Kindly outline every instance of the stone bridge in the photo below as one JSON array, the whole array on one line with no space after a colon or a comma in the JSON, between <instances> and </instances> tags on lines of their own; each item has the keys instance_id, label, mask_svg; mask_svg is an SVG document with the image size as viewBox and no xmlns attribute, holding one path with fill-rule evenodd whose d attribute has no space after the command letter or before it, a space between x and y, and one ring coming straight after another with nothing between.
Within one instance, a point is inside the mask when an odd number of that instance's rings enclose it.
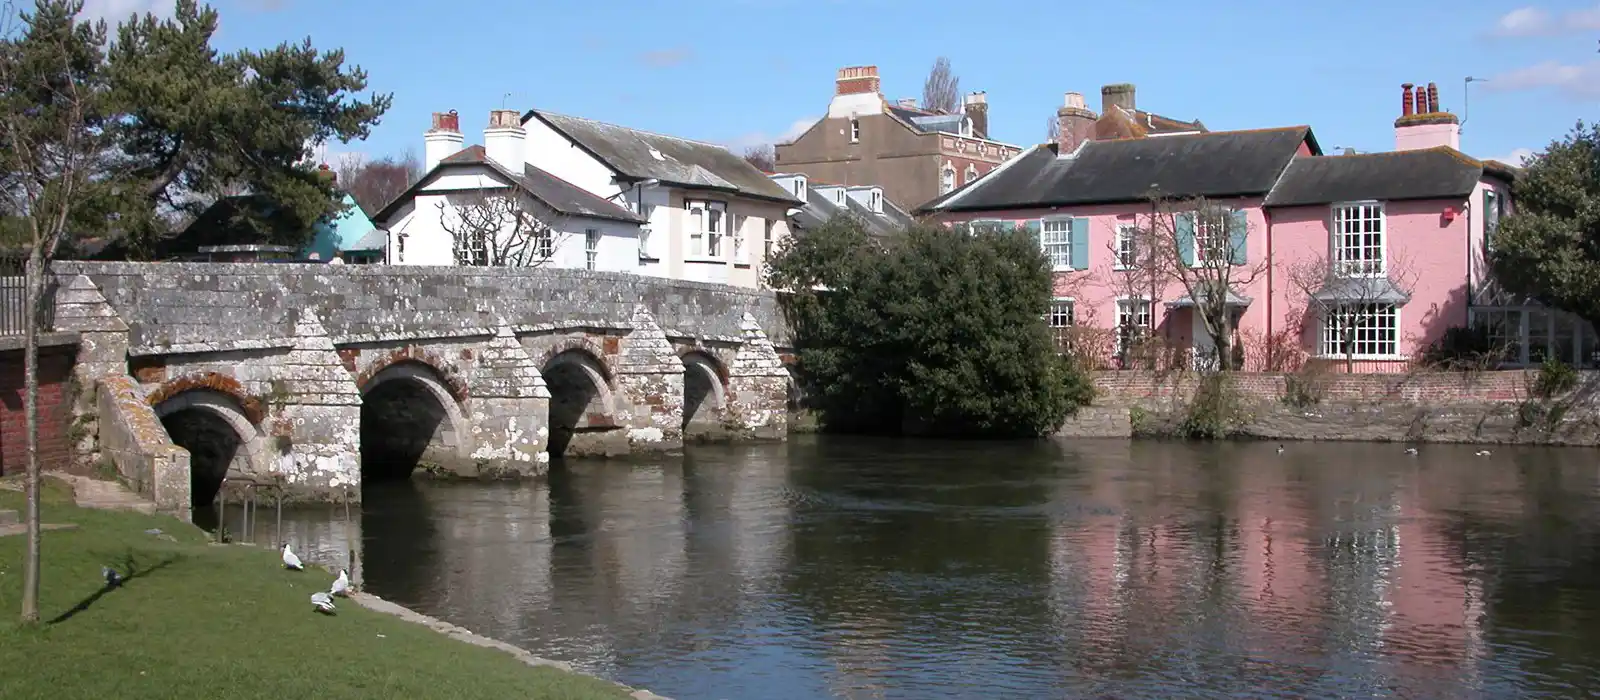
<instances>
[{"instance_id":1,"label":"stone bridge","mask_svg":"<svg viewBox=\"0 0 1600 700\"><path fill-rule=\"evenodd\" d=\"M543 475L552 457L607 456L676 449L689 440L785 439L791 381L777 351L788 339L773 293L708 284L575 270L259 264L57 262L56 329L80 334L76 375L84 419L95 421L97 439L90 446L165 510L187 512L189 505L211 503L225 476L252 476L285 484L293 499L358 498L362 480L407 477L416 467L465 476Z\"/></svg>"}]
</instances>

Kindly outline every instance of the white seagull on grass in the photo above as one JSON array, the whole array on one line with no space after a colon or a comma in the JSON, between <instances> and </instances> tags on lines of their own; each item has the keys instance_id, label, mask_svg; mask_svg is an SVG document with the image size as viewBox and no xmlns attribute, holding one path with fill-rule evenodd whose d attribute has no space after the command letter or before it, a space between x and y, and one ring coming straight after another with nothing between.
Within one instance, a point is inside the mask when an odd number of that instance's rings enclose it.
<instances>
[{"instance_id":1,"label":"white seagull on grass","mask_svg":"<svg viewBox=\"0 0 1600 700\"><path fill-rule=\"evenodd\" d=\"M297 571L303 570L303 566L301 560L292 550L290 544L284 543L282 550L282 561L286 569Z\"/></svg>"},{"instance_id":2,"label":"white seagull on grass","mask_svg":"<svg viewBox=\"0 0 1600 700\"><path fill-rule=\"evenodd\" d=\"M330 590L331 596L348 597L350 589L350 583L347 570L341 569L339 575L333 583Z\"/></svg>"},{"instance_id":3,"label":"white seagull on grass","mask_svg":"<svg viewBox=\"0 0 1600 700\"><path fill-rule=\"evenodd\" d=\"M335 606L332 597L327 593L319 591L311 595L311 601L316 611L326 614L333 614L335 610Z\"/></svg>"}]
</instances>

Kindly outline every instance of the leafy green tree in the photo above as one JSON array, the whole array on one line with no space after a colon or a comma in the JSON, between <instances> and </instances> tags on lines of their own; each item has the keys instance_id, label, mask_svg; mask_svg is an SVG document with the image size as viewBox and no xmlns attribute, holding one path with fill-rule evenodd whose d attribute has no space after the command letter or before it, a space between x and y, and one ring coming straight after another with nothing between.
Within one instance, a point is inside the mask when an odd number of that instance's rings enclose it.
<instances>
[{"instance_id":1,"label":"leafy green tree","mask_svg":"<svg viewBox=\"0 0 1600 700\"><path fill-rule=\"evenodd\" d=\"M1501 221L1492 236L1490 260L1496 281L1509 293L1530 296L1545 304L1568 311L1600 327L1600 125L1584 125L1581 121L1567 137L1554 142L1528 165L1514 187L1515 212Z\"/></svg>"},{"instance_id":2,"label":"leafy green tree","mask_svg":"<svg viewBox=\"0 0 1600 700\"><path fill-rule=\"evenodd\" d=\"M1051 294L1051 272L1032 235L1022 230L971 230L916 224L886 240L874 240L855 218L841 217L790 240L770 266L769 282L786 293L786 303L794 330L800 380L808 401L829 430L891 433L904 431L973 436L1036 436L1052 432L1071 411L1093 396L1086 377L1058 356L1044 319Z\"/></svg>"}]
</instances>

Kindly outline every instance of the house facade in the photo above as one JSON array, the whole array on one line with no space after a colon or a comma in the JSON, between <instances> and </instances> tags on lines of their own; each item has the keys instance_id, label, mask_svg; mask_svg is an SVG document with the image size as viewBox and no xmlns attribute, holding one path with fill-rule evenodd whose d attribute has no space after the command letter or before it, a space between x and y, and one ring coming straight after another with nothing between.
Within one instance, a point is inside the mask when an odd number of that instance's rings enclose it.
<instances>
[{"instance_id":1,"label":"house facade","mask_svg":"<svg viewBox=\"0 0 1600 700\"><path fill-rule=\"evenodd\" d=\"M1486 305L1493 288L1484 261L1496 221L1511 210L1512 167L1460 153L1458 120L1438 106L1436 89L1407 86L1392 153L1324 156L1309 126L1222 132L1200 131L1108 140L1084 139L1068 152L1060 142L1034 149L978 183L929 204L923 211L947 223L1016 225L1035 231L1055 270L1057 296L1048 319L1055 328L1111 328L1108 361L1127 363L1129 347L1143 336L1187 354L1191 362L1221 362L1261 369L1275 351L1336 360L1353 372L1398 370L1454 328L1490 324L1507 343L1537 346L1580 364L1594 340L1593 330L1559 323L1520 306ZM1234 357L1220 358L1181 277L1229 281L1224 304L1232 316ZM1174 274L1152 272L1144 246L1165 245L1155 234L1168 219ZM1202 200L1222 214L1202 217L1170 208ZM1512 360L1534 358L1525 348Z\"/></svg>"},{"instance_id":2,"label":"house facade","mask_svg":"<svg viewBox=\"0 0 1600 700\"><path fill-rule=\"evenodd\" d=\"M877 66L854 66L838 70L835 92L825 115L792 142L775 145L776 170L849 186L872 184L882 187L887 198L906 210L976 180L1023 151L1022 147L989 139L987 95L981 91L965 95L961 114L940 113L918 107L913 99L890 102L883 97Z\"/></svg>"},{"instance_id":3,"label":"house facade","mask_svg":"<svg viewBox=\"0 0 1600 700\"><path fill-rule=\"evenodd\" d=\"M630 252L623 256L637 274L755 287L761 286L766 259L790 233L788 212L804 202L743 159L719 146L541 110L524 113L519 127L527 136L527 164L633 213L644 223Z\"/></svg>"},{"instance_id":4,"label":"house facade","mask_svg":"<svg viewBox=\"0 0 1600 700\"><path fill-rule=\"evenodd\" d=\"M516 111L493 111L483 144L461 148L463 141L456 113L436 113L426 139L425 176L372 217L383 232L386 263L399 265L546 266L637 273L639 244L646 219L627 207L594 194L528 163L526 138Z\"/></svg>"}]
</instances>

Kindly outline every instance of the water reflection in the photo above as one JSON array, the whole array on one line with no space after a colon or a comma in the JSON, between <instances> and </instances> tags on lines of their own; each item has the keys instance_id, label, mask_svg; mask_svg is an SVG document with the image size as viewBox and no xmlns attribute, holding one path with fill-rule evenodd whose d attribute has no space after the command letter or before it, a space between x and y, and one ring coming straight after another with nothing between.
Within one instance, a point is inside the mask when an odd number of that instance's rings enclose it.
<instances>
[{"instance_id":1,"label":"water reflection","mask_svg":"<svg viewBox=\"0 0 1600 700\"><path fill-rule=\"evenodd\" d=\"M334 512L286 514L283 534L317 560L357 548L370 590L467 627L677 698L1306 697L1479 698L1570 693L1600 684L1600 540L1597 536L1597 477L1587 451L1497 449L1489 460L1472 456L1474 448L1437 445L1412 458L1393 445L1302 444L1278 455L1274 445L1091 441L1009 444L806 438L785 445L700 448L652 463L571 462L540 484L389 484L369 489L354 543Z\"/></svg>"}]
</instances>

